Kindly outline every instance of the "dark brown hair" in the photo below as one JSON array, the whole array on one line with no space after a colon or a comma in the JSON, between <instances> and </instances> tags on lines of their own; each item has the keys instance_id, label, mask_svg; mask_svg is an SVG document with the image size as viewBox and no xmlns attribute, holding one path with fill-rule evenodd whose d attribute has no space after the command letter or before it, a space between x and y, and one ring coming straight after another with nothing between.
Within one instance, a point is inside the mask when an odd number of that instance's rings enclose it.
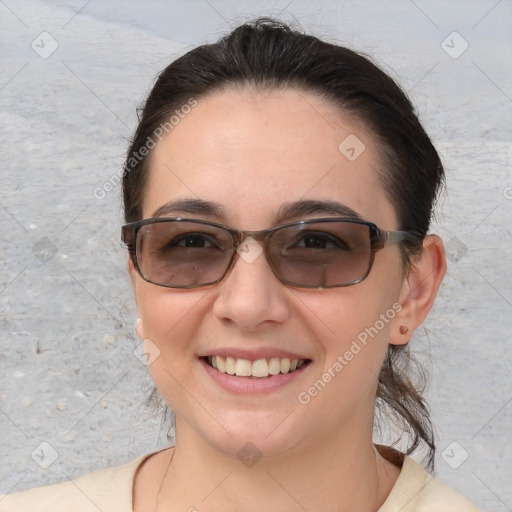
<instances>
[{"instance_id":1,"label":"dark brown hair","mask_svg":"<svg viewBox=\"0 0 512 512\"><path fill-rule=\"evenodd\" d=\"M437 153L421 124L410 101L398 85L367 57L343 46L328 43L269 18L261 18L236 28L217 42L195 48L173 62L160 74L143 107L138 126L128 152L123 177L125 220L130 222L142 219L142 200L148 163L148 156L140 157L141 150L161 132L162 125L172 130L171 118L177 116L185 106L215 92L239 87L263 90L289 87L318 94L332 104L333 108L362 122L377 140L383 165L379 177L397 215L400 230L410 231L420 236L417 246L401 247L406 270L413 255L421 251L421 241L428 231L436 197L444 179L443 166ZM432 469L435 448L433 431L428 408L422 397L423 384L413 384L410 377L411 358L408 347L390 346L380 373L376 405L393 418L402 431L409 433L413 439L406 450L409 454L424 442L427 448L426 464Z\"/></svg>"}]
</instances>

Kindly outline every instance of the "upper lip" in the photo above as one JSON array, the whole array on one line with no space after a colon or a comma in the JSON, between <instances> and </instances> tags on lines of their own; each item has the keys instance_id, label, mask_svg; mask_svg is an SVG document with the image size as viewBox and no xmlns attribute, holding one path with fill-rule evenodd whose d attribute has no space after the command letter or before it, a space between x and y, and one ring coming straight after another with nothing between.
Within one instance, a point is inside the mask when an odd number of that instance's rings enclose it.
<instances>
[{"instance_id":1,"label":"upper lip","mask_svg":"<svg viewBox=\"0 0 512 512\"><path fill-rule=\"evenodd\" d=\"M281 349L271 348L264 348L266 347L247 349L239 348L229 348L226 347L222 348L215 348L201 355L200 357L218 356L225 357L232 357L238 359L244 359L252 361L260 359L283 358L303 360L310 359L302 355Z\"/></svg>"}]
</instances>

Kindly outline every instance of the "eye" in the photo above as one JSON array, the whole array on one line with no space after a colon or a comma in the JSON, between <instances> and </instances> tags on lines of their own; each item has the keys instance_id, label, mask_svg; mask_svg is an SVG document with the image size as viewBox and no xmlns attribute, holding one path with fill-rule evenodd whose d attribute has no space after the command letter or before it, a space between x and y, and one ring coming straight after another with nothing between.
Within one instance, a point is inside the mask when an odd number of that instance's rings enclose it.
<instances>
[{"instance_id":1,"label":"eye","mask_svg":"<svg viewBox=\"0 0 512 512\"><path fill-rule=\"evenodd\" d=\"M325 232L307 232L309 233L304 233L294 246L297 247L302 247L310 249L335 249L348 250L349 246L344 241L337 237Z\"/></svg>"},{"instance_id":2,"label":"eye","mask_svg":"<svg viewBox=\"0 0 512 512\"><path fill-rule=\"evenodd\" d=\"M179 236L175 238L169 242L168 247L174 247L197 248L220 247L215 241L214 237L208 236L204 234L198 233L186 233L186 234Z\"/></svg>"}]
</instances>

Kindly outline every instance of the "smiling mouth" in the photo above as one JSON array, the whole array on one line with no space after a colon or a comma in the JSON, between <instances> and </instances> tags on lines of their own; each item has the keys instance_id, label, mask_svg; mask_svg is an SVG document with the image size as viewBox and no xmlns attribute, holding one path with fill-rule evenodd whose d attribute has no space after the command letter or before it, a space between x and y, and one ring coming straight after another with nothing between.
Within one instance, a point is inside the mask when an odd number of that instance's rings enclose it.
<instances>
[{"instance_id":1,"label":"smiling mouth","mask_svg":"<svg viewBox=\"0 0 512 512\"><path fill-rule=\"evenodd\" d=\"M221 373L241 377L248 377L265 378L280 374L286 374L291 373L310 363L310 359L298 359L280 358L276 357L268 359L260 359L252 361L245 359L240 359L232 357L226 357L218 356L210 356L202 358L207 364Z\"/></svg>"}]
</instances>

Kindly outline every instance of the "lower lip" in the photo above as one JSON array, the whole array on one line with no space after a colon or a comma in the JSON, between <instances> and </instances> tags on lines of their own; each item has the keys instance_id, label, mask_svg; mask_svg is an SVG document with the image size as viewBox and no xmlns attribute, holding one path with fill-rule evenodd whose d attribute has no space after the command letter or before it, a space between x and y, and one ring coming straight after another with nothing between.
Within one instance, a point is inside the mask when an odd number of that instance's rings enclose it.
<instances>
[{"instance_id":1,"label":"lower lip","mask_svg":"<svg viewBox=\"0 0 512 512\"><path fill-rule=\"evenodd\" d=\"M304 364L302 367L290 373L284 374L270 375L264 378L244 377L222 373L212 367L204 360L200 358L200 362L203 366L208 374L224 389L233 393L246 394L269 393L284 387L289 384L301 375L309 365L309 362Z\"/></svg>"}]
</instances>

